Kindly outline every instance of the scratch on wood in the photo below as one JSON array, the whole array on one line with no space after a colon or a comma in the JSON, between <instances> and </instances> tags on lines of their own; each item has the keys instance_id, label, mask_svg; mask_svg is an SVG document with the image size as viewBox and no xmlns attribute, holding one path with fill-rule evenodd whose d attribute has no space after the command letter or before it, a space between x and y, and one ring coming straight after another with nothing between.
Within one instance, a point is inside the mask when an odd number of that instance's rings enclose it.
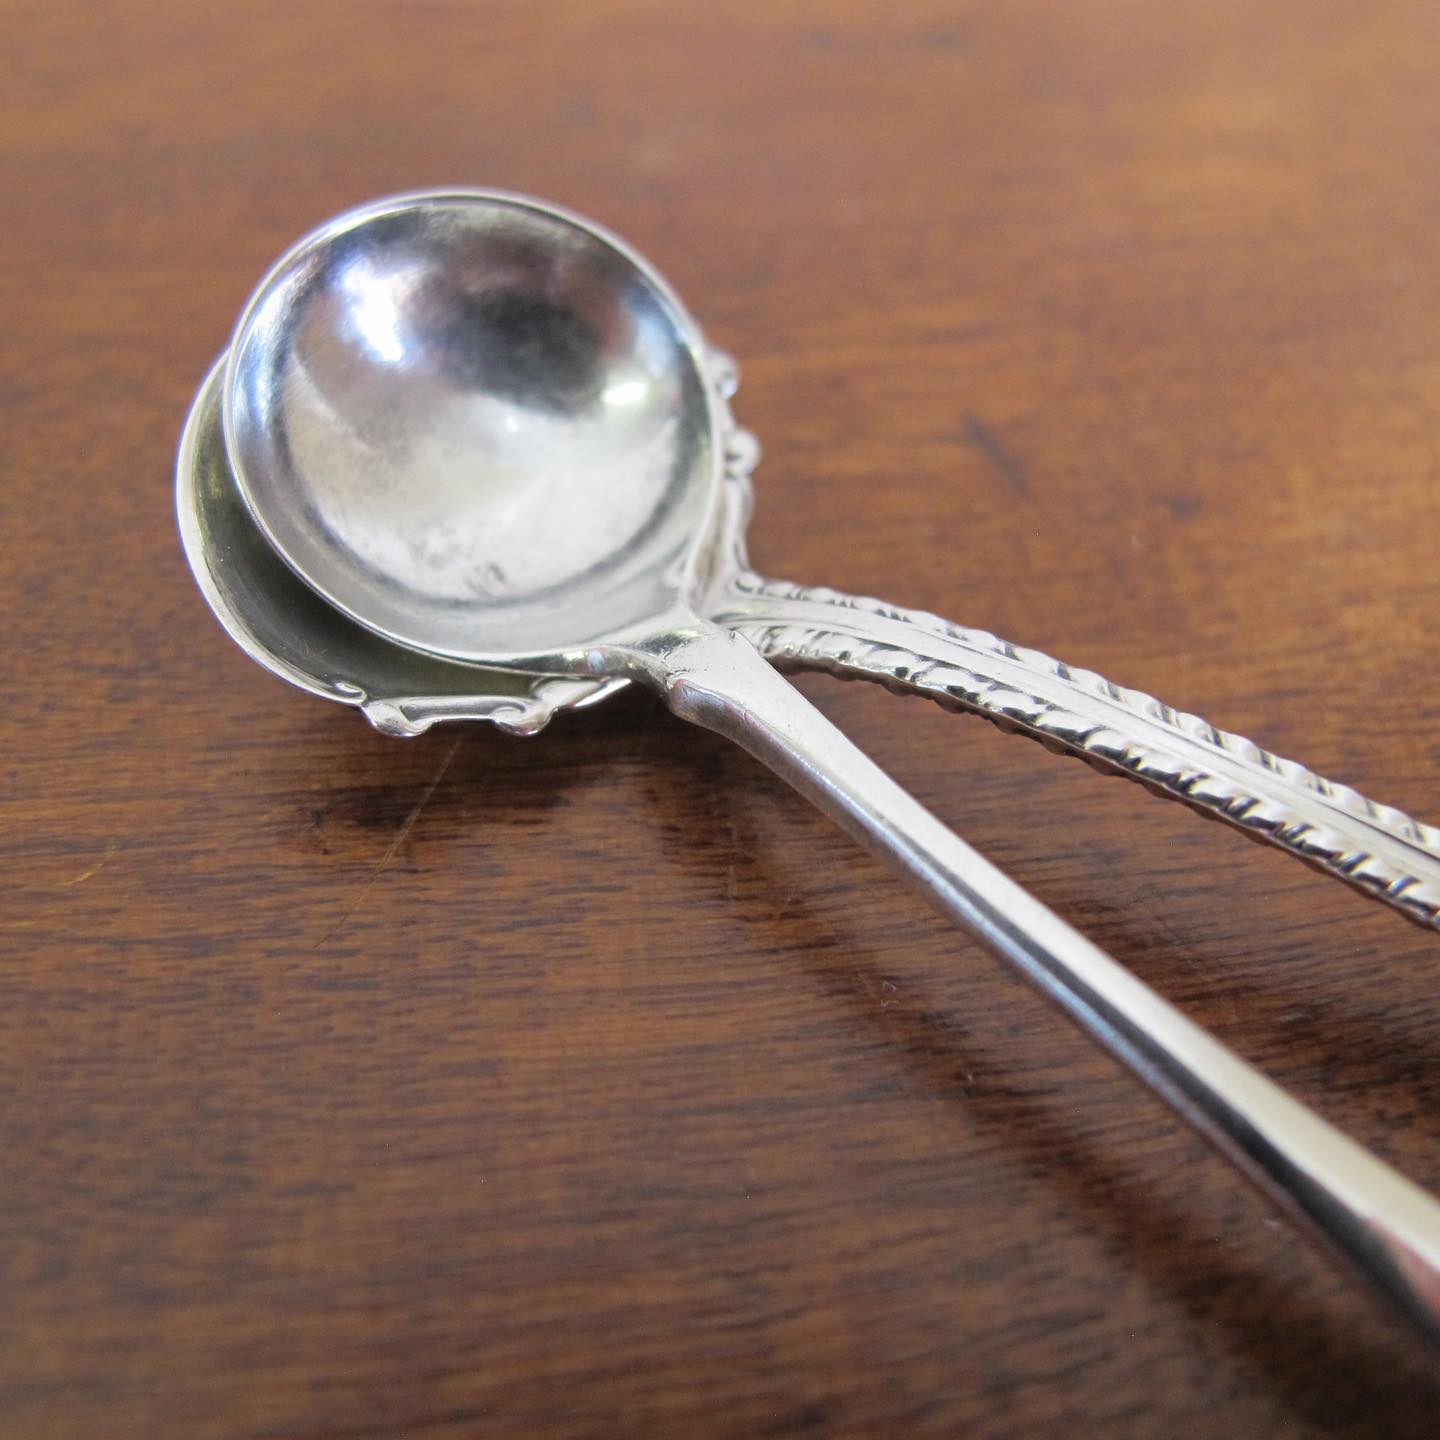
<instances>
[{"instance_id":1,"label":"scratch on wood","mask_svg":"<svg viewBox=\"0 0 1440 1440\"><path fill-rule=\"evenodd\" d=\"M118 851L120 847L120 841L113 841L99 860L89 868L74 877L58 882L59 887L66 888L79 884L91 878L106 866Z\"/></svg>"},{"instance_id":2,"label":"scratch on wood","mask_svg":"<svg viewBox=\"0 0 1440 1440\"><path fill-rule=\"evenodd\" d=\"M1016 494L1027 497L1031 491L1022 461L1003 443L998 434L973 413L966 413L963 441L979 452Z\"/></svg>"},{"instance_id":3,"label":"scratch on wood","mask_svg":"<svg viewBox=\"0 0 1440 1440\"><path fill-rule=\"evenodd\" d=\"M415 825L447 773L463 739L463 735L452 742L433 777L399 827L390 844L362 886L354 901L344 912L331 929L323 935L312 949L318 950L334 937L357 912Z\"/></svg>"}]
</instances>

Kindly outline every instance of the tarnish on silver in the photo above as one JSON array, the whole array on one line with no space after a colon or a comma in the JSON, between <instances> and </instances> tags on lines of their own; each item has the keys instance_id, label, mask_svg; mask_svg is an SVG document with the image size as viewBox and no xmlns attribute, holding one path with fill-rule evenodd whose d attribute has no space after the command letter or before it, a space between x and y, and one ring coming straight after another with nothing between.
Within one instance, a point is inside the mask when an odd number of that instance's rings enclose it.
<instances>
[{"instance_id":1,"label":"tarnish on silver","mask_svg":"<svg viewBox=\"0 0 1440 1440\"><path fill-rule=\"evenodd\" d=\"M713 349L652 267L599 226L522 196L452 191L399 197L340 217L286 254L246 310L223 367L202 385L182 441L176 488L184 546L207 602L244 650L294 685L361 708L380 729L408 735L445 719L479 719L531 734L558 709L593 702L627 681L653 687L676 714L737 741L1034 985L1157 1093L1431 1342L1440 1345L1440 1204L1259 1074L984 859L883 773L762 659L867 678L965 707L1230 821L1379 894L1411 917L1436 922L1436 832L1149 698L978 632L867 600L762 580L749 569L743 541L758 445L729 416L734 365ZM469 549L455 550L447 524L452 500ZM536 504L528 480L556 503Z\"/></svg>"}]
</instances>

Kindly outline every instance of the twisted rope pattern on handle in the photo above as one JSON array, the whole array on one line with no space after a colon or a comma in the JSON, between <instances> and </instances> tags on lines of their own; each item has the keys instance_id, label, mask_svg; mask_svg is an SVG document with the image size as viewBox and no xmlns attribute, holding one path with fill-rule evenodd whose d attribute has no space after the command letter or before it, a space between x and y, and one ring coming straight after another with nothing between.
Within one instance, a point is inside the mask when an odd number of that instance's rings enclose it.
<instances>
[{"instance_id":1,"label":"twisted rope pattern on handle","mask_svg":"<svg viewBox=\"0 0 1440 1440\"><path fill-rule=\"evenodd\" d=\"M788 668L818 669L844 678L875 679L894 691L923 695L950 709L971 711L1109 773L1124 775L1280 847L1397 908L1420 924L1440 929L1440 831L1233 734L1164 704L1142 691L1122 688L1088 670L1072 668L1040 652L1016 647L985 631L957 626L928 613L903 610L878 600L765 579L745 569L730 583L730 608L716 618L745 634L767 657Z\"/></svg>"}]
</instances>

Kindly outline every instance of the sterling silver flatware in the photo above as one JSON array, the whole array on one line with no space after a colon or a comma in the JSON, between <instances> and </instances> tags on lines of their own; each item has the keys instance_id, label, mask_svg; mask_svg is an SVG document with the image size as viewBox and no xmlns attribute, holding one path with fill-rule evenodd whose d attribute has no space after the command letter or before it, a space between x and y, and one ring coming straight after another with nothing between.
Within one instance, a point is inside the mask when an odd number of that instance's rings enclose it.
<instances>
[{"instance_id":1,"label":"sterling silver flatware","mask_svg":"<svg viewBox=\"0 0 1440 1440\"><path fill-rule=\"evenodd\" d=\"M182 537L198 583L221 622L252 656L296 685L359 706L380 729L408 735L444 719L485 719L521 733L539 729L557 709L595 703L626 682L652 685L678 715L734 738L1027 977L1434 1341L1440 1343L1440 1205L1246 1065L959 840L855 748L761 658L872 678L977 711L1233 822L1331 870L1428 924L1440 917L1440 834L1142 695L977 632L874 602L762 580L749 569L742 544L756 445L729 415L734 375L654 269L610 233L565 211L515 195L461 190L401 196L347 213L299 242L266 277L243 313L228 351L200 389L182 440L176 489Z\"/></svg>"}]
</instances>

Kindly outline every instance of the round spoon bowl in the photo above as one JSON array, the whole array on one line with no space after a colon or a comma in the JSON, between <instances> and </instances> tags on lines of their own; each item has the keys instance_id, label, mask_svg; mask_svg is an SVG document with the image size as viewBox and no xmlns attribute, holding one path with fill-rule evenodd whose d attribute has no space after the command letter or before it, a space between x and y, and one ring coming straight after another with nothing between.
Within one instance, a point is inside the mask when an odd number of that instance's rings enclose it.
<instances>
[{"instance_id":1,"label":"round spoon bowl","mask_svg":"<svg viewBox=\"0 0 1440 1440\"><path fill-rule=\"evenodd\" d=\"M671 610L688 593L723 472L718 413L699 330L656 272L615 237L564 211L496 192L444 192L398 197L345 214L293 247L266 277L240 319L225 372L223 418L226 447L243 502L277 554L332 606L401 645L463 660L507 664L577 652Z\"/></svg>"}]
</instances>

